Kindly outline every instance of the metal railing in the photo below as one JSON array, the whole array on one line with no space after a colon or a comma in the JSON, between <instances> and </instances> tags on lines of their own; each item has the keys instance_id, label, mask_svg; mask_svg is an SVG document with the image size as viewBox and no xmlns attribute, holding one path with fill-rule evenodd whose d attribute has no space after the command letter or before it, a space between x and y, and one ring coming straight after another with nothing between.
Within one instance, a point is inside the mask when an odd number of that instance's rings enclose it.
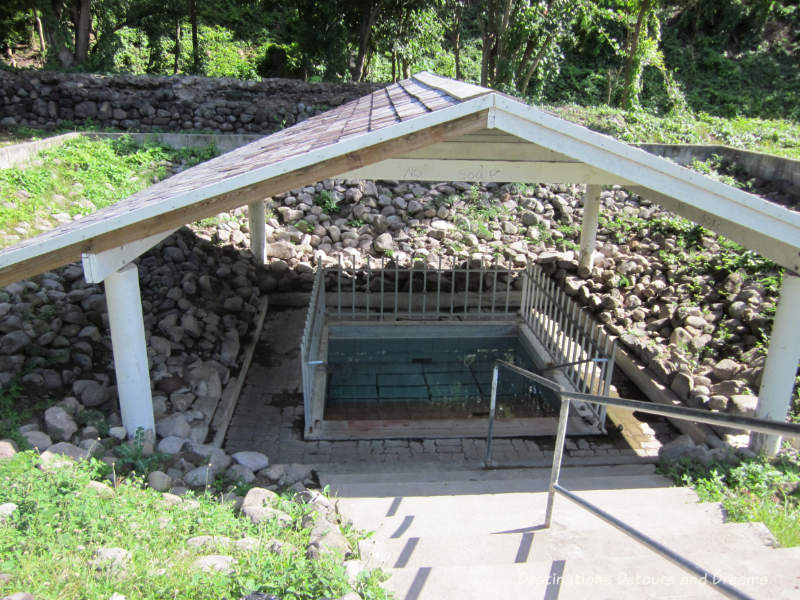
<instances>
[{"instance_id":1,"label":"metal railing","mask_svg":"<svg viewBox=\"0 0 800 600\"><path fill-rule=\"evenodd\" d=\"M582 307L562 290L557 283L537 265L531 265L527 270L523 279L523 291L520 312L522 318L558 365L551 368L560 368L576 389L583 392L608 395L613 372L616 343L593 319L588 309ZM605 421L606 406L592 406L596 418L601 423Z\"/></svg>"},{"instance_id":2,"label":"metal railing","mask_svg":"<svg viewBox=\"0 0 800 600\"><path fill-rule=\"evenodd\" d=\"M524 271L500 267L498 261L486 264L482 258L477 266L471 259L459 268L454 262L450 268L444 267L440 256L437 267L433 268L427 261L415 261L410 268L401 268L397 262L381 257L379 268L374 268L369 259L363 268L343 264L341 253L336 266L325 270L329 289L336 297L329 314L341 318L389 320L408 319L462 319L467 314L485 319L495 316L512 317L519 302L519 292L513 291L514 282Z\"/></svg>"},{"instance_id":3,"label":"metal railing","mask_svg":"<svg viewBox=\"0 0 800 600\"><path fill-rule=\"evenodd\" d=\"M304 402L304 425L307 430L313 423L312 407L313 409L314 377L317 368L323 364L320 351L320 347L322 328L324 324L326 307L326 296L323 271L319 269L315 275L300 348L300 356L302 379L302 386Z\"/></svg>"},{"instance_id":4,"label":"metal railing","mask_svg":"<svg viewBox=\"0 0 800 600\"><path fill-rule=\"evenodd\" d=\"M495 403L500 368L508 369L556 392L560 396L561 404L543 528L549 528L552 520L555 494L560 494L691 574L696 576L727 597L742 600L752 600L750 596L654 539L559 484L559 480L571 402L575 400L606 406L613 406L650 414L774 435L800 436L800 425L771 421L752 417L715 413L681 406L667 405L657 405L647 402L565 390L558 383L504 361L497 361L493 370L491 403Z\"/></svg>"}]
</instances>

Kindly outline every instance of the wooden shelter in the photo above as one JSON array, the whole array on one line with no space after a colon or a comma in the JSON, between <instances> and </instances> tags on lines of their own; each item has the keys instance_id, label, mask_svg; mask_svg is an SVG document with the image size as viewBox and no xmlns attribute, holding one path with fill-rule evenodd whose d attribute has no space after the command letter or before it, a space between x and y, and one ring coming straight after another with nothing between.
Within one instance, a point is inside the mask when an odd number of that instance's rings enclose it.
<instances>
[{"instance_id":1,"label":"wooden shelter","mask_svg":"<svg viewBox=\"0 0 800 600\"><path fill-rule=\"evenodd\" d=\"M581 236L581 264L592 266L602 185L618 184L769 258L786 269L756 416L782 421L787 413L800 353L800 277L800 214L531 107L496 91L423 72L173 176L107 208L0 251L0 286L82 259L87 282L105 282L123 422L130 432L154 427L137 270L133 260L182 225L244 205L249 205L253 248L257 261L265 261L264 198L331 177L433 181L479 181L588 184ZM778 439L770 439L764 448L777 448Z\"/></svg>"}]
</instances>

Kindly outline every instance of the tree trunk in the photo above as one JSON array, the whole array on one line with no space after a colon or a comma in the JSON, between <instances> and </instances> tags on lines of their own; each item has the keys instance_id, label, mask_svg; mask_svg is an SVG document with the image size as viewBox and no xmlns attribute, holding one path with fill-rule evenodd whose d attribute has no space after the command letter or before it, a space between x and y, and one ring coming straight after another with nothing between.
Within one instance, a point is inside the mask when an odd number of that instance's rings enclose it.
<instances>
[{"instance_id":1,"label":"tree trunk","mask_svg":"<svg viewBox=\"0 0 800 600\"><path fill-rule=\"evenodd\" d=\"M379 11L381 2L370 3L362 10L359 35L359 47L355 63L351 71L351 76L354 81L362 81L365 74L365 59L367 55L371 31L376 21Z\"/></svg>"},{"instance_id":2,"label":"tree trunk","mask_svg":"<svg viewBox=\"0 0 800 600\"><path fill-rule=\"evenodd\" d=\"M38 35L40 49L43 56L46 51L45 39L42 22L39 16L37 9L33 8L32 10L35 28Z\"/></svg>"},{"instance_id":3,"label":"tree trunk","mask_svg":"<svg viewBox=\"0 0 800 600\"><path fill-rule=\"evenodd\" d=\"M503 37L509 24L510 16L513 0L490 0L487 9L487 21L483 36L483 46L481 72L481 85L486 86L496 84L498 59L502 58L504 47Z\"/></svg>"},{"instance_id":4,"label":"tree trunk","mask_svg":"<svg viewBox=\"0 0 800 600\"><path fill-rule=\"evenodd\" d=\"M175 36L175 40L174 61L173 74L178 74L179 70L179 63L181 48L181 30L180 19L176 19Z\"/></svg>"},{"instance_id":5,"label":"tree trunk","mask_svg":"<svg viewBox=\"0 0 800 600\"><path fill-rule=\"evenodd\" d=\"M79 4L76 23L76 33L75 60L77 64L82 64L88 58L89 38L91 25L90 0L79 0Z\"/></svg>"},{"instance_id":6,"label":"tree trunk","mask_svg":"<svg viewBox=\"0 0 800 600\"><path fill-rule=\"evenodd\" d=\"M627 110L632 109L634 98L631 93L631 89L633 82L635 71L635 65L641 31L644 20L650 10L651 0L643 0L637 16L637 21L628 45L628 52L625 63L624 70L624 83L622 103L622 107Z\"/></svg>"},{"instance_id":7,"label":"tree trunk","mask_svg":"<svg viewBox=\"0 0 800 600\"><path fill-rule=\"evenodd\" d=\"M456 2L454 10L454 17L452 37L455 68L455 77L457 80L461 80L462 76L460 56L460 38L462 18L462 6L460 0Z\"/></svg>"},{"instance_id":8,"label":"tree trunk","mask_svg":"<svg viewBox=\"0 0 800 600\"><path fill-rule=\"evenodd\" d=\"M192 35L193 74L199 74L200 70L199 44L198 39L197 14L197 0L190 0L190 15Z\"/></svg>"},{"instance_id":9,"label":"tree trunk","mask_svg":"<svg viewBox=\"0 0 800 600\"><path fill-rule=\"evenodd\" d=\"M392 81L397 82L397 70L398 59L396 50L393 50L391 59L392 63Z\"/></svg>"},{"instance_id":10,"label":"tree trunk","mask_svg":"<svg viewBox=\"0 0 800 600\"><path fill-rule=\"evenodd\" d=\"M525 72L520 87L520 95L524 96L527 90L531 78L536 69L541 62L549 45L550 45L553 39L553 34L551 31L548 35L538 53Z\"/></svg>"}]
</instances>

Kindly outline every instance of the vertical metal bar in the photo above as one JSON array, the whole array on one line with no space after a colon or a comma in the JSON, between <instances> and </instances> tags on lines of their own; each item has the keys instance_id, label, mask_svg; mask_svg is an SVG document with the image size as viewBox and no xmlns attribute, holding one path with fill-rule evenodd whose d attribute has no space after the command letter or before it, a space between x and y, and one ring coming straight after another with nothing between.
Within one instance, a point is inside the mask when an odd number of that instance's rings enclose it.
<instances>
[{"instance_id":1,"label":"vertical metal bar","mask_svg":"<svg viewBox=\"0 0 800 600\"><path fill-rule=\"evenodd\" d=\"M440 304L441 288L442 266L442 259L440 254L438 260L437 285L436 310L437 320L440 313Z\"/></svg>"},{"instance_id":2,"label":"vertical metal bar","mask_svg":"<svg viewBox=\"0 0 800 600\"><path fill-rule=\"evenodd\" d=\"M496 401L499 373L499 366L495 365L493 369L492 378L489 417L489 421L487 435L487 449L485 459L485 466L489 466L491 461L492 450L493 430L496 407Z\"/></svg>"},{"instance_id":3,"label":"vertical metal bar","mask_svg":"<svg viewBox=\"0 0 800 600\"><path fill-rule=\"evenodd\" d=\"M414 261L412 257L408 273L408 314L410 317L412 310L413 281L414 279Z\"/></svg>"},{"instance_id":4,"label":"vertical metal bar","mask_svg":"<svg viewBox=\"0 0 800 600\"><path fill-rule=\"evenodd\" d=\"M528 273L527 268L523 273L522 297L520 305L520 316L524 322L527 314L527 309L528 294L529 290L528 289L529 280Z\"/></svg>"},{"instance_id":5,"label":"vertical metal bar","mask_svg":"<svg viewBox=\"0 0 800 600\"><path fill-rule=\"evenodd\" d=\"M592 390L593 378L593 368L597 364L592 360L595 356L593 338L598 328L591 329L591 320L587 318L588 335L587 354L587 361L584 367L584 381L587 387L586 392L591 394L596 393Z\"/></svg>"},{"instance_id":6,"label":"vertical metal bar","mask_svg":"<svg viewBox=\"0 0 800 600\"><path fill-rule=\"evenodd\" d=\"M339 254L338 257L337 285L337 313L340 318L341 316L341 289L342 267L342 263L341 254Z\"/></svg>"},{"instance_id":7,"label":"vertical metal bar","mask_svg":"<svg viewBox=\"0 0 800 600\"><path fill-rule=\"evenodd\" d=\"M371 276L370 259L367 255L366 264L366 291L366 317L368 320L370 316L371 296Z\"/></svg>"},{"instance_id":8,"label":"vertical metal bar","mask_svg":"<svg viewBox=\"0 0 800 600\"><path fill-rule=\"evenodd\" d=\"M471 260L469 257L466 264L466 279L465 286L464 313L465 315L468 314L469 284L470 266Z\"/></svg>"},{"instance_id":9,"label":"vertical metal bar","mask_svg":"<svg viewBox=\"0 0 800 600\"><path fill-rule=\"evenodd\" d=\"M492 290L492 300L491 311L494 315L496 305L497 287L498 265L498 260L495 256L494 267L493 279Z\"/></svg>"},{"instance_id":10,"label":"vertical metal bar","mask_svg":"<svg viewBox=\"0 0 800 600\"><path fill-rule=\"evenodd\" d=\"M477 311L479 315L481 313L482 303L482 294L483 286L484 268L483 255L481 255L480 264L479 284L478 297L478 302Z\"/></svg>"},{"instance_id":11,"label":"vertical metal bar","mask_svg":"<svg viewBox=\"0 0 800 600\"><path fill-rule=\"evenodd\" d=\"M394 277L395 281L394 292L394 319L397 320L398 314L399 287L399 274L398 261L394 259L395 266L395 270Z\"/></svg>"},{"instance_id":12,"label":"vertical metal bar","mask_svg":"<svg viewBox=\"0 0 800 600\"><path fill-rule=\"evenodd\" d=\"M575 353L575 349L577 345L576 339L577 333L577 320L579 317L579 313L577 305L573 303L570 317L569 340L569 345L566 353L565 354L565 362L570 362L571 358ZM575 368L573 367L568 370L568 376L571 382L575 385Z\"/></svg>"},{"instance_id":13,"label":"vertical metal bar","mask_svg":"<svg viewBox=\"0 0 800 600\"><path fill-rule=\"evenodd\" d=\"M578 312L576 323L572 356L568 362L574 362L577 360L582 348L582 331L581 322L584 316L584 312L582 310ZM573 384L580 388L580 371L578 367L570 367L570 372L573 376Z\"/></svg>"},{"instance_id":14,"label":"vertical metal bar","mask_svg":"<svg viewBox=\"0 0 800 600\"><path fill-rule=\"evenodd\" d=\"M422 312L424 316L426 312L427 304L427 286L428 264L427 257L424 263L423 282L423 288L422 295L423 299L422 306Z\"/></svg>"},{"instance_id":15,"label":"vertical metal bar","mask_svg":"<svg viewBox=\"0 0 800 600\"><path fill-rule=\"evenodd\" d=\"M456 259L454 256L451 271L451 281L450 314L453 315L454 313L454 301L455 293L456 265Z\"/></svg>"},{"instance_id":16,"label":"vertical metal bar","mask_svg":"<svg viewBox=\"0 0 800 600\"><path fill-rule=\"evenodd\" d=\"M355 257L351 257L352 271L352 276L351 299L351 315L354 319L355 316L356 302L356 277L357 279L356 266L355 268L356 262Z\"/></svg>"},{"instance_id":17,"label":"vertical metal bar","mask_svg":"<svg viewBox=\"0 0 800 600\"><path fill-rule=\"evenodd\" d=\"M555 491L554 486L558 484L564 448L570 405L570 399L561 397L562 402L560 412L552 465L550 479L544 524L544 528L549 528L551 525Z\"/></svg>"},{"instance_id":18,"label":"vertical metal bar","mask_svg":"<svg viewBox=\"0 0 800 600\"><path fill-rule=\"evenodd\" d=\"M510 267L506 269L507 277L506 293L505 302L505 308L504 312L507 314L509 311L510 293L512 285L512 279Z\"/></svg>"},{"instance_id":19,"label":"vertical metal bar","mask_svg":"<svg viewBox=\"0 0 800 600\"><path fill-rule=\"evenodd\" d=\"M380 285L380 319L383 320L384 316L384 299L385 277L385 256L381 256L381 265L380 278L381 276Z\"/></svg>"}]
</instances>

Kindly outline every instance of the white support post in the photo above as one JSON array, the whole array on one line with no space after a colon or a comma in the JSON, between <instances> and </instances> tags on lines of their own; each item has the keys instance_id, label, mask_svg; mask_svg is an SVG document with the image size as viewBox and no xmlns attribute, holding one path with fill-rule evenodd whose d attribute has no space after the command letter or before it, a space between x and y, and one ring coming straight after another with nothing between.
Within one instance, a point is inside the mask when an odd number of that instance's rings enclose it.
<instances>
[{"instance_id":1,"label":"white support post","mask_svg":"<svg viewBox=\"0 0 800 600\"><path fill-rule=\"evenodd\" d=\"M800 358L800 285L800 276L785 272L771 334L767 358L765 363L755 417L783 422L790 408L794 384ZM780 448L781 436L753 433L751 437L751 449L773 457Z\"/></svg>"},{"instance_id":2,"label":"white support post","mask_svg":"<svg viewBox=\"0 0 800 600\"><path fill-rule=\"evenodd\" d=\"M594 255L599 216L601 196L602 189L600 185L588 185L583 198L584 210L581 231L580 247L579 268L591 271L593 267Z\"/></svg>"},{"instance_id":3,"label":"white support post","mask_svg":"<svg viewBox=\"0 0 800 600\"><path fill-rule=\"evenodd\" d=\"M123 424L132 437L138 428L155 433L154 419L141 299L138 277L138 269L134 263L130 263L121 269L107 276L105 280L105 290L107 301L117 385Z\"/></svg>"},{"instance_id":4,"label":"white support post","mask_svg":"<svg viewBox=\"0 0 800 600\"><path fill-rule=\"evenodd\" d=\"M251 249L255 258L256 264L262 265L266 264L266 232L265 205L263 199L248 205L248 214L250 233Z\"/></svg>"}]
</instances>

